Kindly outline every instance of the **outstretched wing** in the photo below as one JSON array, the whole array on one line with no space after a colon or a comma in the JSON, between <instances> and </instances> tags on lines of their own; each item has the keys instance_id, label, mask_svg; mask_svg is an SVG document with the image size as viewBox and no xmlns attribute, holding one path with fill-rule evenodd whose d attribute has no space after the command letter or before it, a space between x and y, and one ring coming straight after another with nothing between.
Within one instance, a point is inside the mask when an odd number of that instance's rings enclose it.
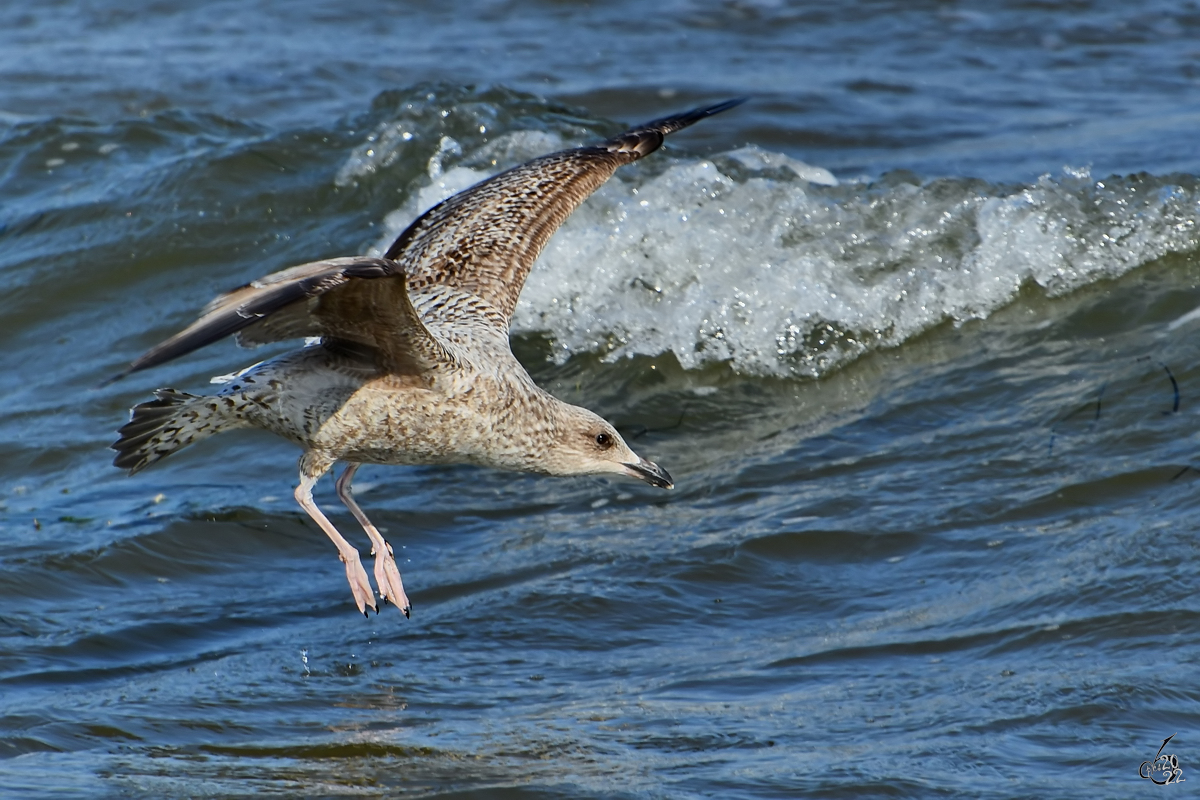
<instances>
[{"instance_id":1,"label":"outstretched wing","mask_svg":"<svg viewBox=\"0 0 1200 800\"><path fill-rule=\"evenodd\" d=\"M335 342L346 342L373 348L378 352L382 369L399 374L418 374L453 359L428 331L413 308L406 290L404 272L391 260L378 258L350 257L312 262L277 272L215 298L204 310L196 322L147 352L112 380L168 361L235 333L242 344L255 344L316 335Z\"/></svg>"},{"instance_id":2,"label":"outstretched wing","mask_svg":"<svg viewBox=\"0 0 1200 800\"><path fill-rule=\"evenodd\" d=\"M744 102L744 97L643 124L600 145L577 148L543 156L492 177L436 205L413 222L390 247L385 256L404 266L410 290L417 291L429 285L444 285L472 293L493 305L506 321L510 318L530 269L551 235L577 206L609 178L620 165L630 163L658 149L667 135Z\"/></svg>"},{"instance_id":3,"label":"outstretched wing","mask_svg":"<svg viewBox=\"0 0 1200 800\"><path fill-rule=\"evenodd\" d=\"M475 308L471 316L477 323L500 328L511 316L526 277L548 239L574 209L620 167L659 149L666 135L744 102L739 98L647 123L596 146L583 147L543 156L495 176L431 208L408 227L390 247L385 258L349 257L314 262L279 271L216 298L193 324L147 352L111 381L176 358L234 333L244 345L311 336L373 348L381 368L397 374L420 374L454 358L428 330L412 305L408 292L441 285L477 296L495 310ZM463 303L433 303L426 314L461 314Z\"/></svg>"}]
</instances>

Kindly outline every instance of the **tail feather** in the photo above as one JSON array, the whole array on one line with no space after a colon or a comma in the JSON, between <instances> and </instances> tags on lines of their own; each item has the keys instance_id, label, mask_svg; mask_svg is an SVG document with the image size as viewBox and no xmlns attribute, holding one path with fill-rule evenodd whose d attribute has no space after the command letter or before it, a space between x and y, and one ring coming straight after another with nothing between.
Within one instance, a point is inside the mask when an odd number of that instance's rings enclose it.
<instances>
[{"instance_id":1,"label":"tail feather","mask_svg":"<svg viewBox=\"0 0 1200 800\"><path fill-rule=\"evenodd\" d=\"M113 462L116 467L129 470L133 474L179 449L221 430L220 404L207 402L209 398L176 391L172 389L155 390L155 400L137 405L132 410L131 420L118 431L120 438L109 447L118 452Z\"/></svg>"}]
</instances>

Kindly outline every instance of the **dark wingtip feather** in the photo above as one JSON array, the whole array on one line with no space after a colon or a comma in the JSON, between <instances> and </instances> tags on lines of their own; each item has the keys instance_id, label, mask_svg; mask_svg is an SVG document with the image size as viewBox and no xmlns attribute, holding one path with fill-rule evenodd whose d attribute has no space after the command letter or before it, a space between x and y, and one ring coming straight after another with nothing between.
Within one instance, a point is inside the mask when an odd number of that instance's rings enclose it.
<instances>
[{"instance_id":1,"label":"dark wingtip feather","mask_svg":"<svg viewBox=\"0 0 1200 800\"><path fill-rule=\"evenodd\" d=\"M749 97L740 97L723 101L709 106L701 107L651 123L645 127L659 125L664 134L671 133L693 124L701 119L718 114L742 104L749 100Z\"/></svg>"},{"instance_id":2,"label":"dark wingtip feather","mask_svg":"<svg viewBox=\"0 0 1200 800\"><path fill-rule=\"evenodd\" d=\"M101 389L105 388L129 375L133 371L132 368L127 368L121 372L107 378L95 386L94 389Z\"/></svg>"},{"instance_id":3,"label":"dark wingtip feather","mask_svg":"<svg viewBox=\"0 0 1200 800\"><path fill-rule=\"evenodd\" d=\"M648 122L610 139L606 144L609 151L627 154L635 159L643 157L656 150L660 147L665 136L687 127L702 119L726 111L747 101L749 97L741 97L728 100L712 105L696 108L689 111Z\"/></svg>"}]
</instances>

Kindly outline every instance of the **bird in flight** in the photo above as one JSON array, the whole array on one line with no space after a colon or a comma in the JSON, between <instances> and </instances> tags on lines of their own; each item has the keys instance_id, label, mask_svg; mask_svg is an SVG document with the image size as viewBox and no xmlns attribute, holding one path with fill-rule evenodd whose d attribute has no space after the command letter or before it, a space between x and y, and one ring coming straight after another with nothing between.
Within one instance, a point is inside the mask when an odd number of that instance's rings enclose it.
<instances>
[{"instance_id":1,"label":"bird in flight","mask_svg":"<svg viewBox=\"0 0 1200 800\"><path fill-rule=\"evenodd\" d=\"M429 209L406 228L382 257L342 257L307 263L276 272L213 299L191 325L145 353L114 379L167 362L232 334L245 346L302 338L314 342L229 376L216 395L198 396L167 388L156 390L154 400L137 405L113 446L116 466L135 473L183 447L222 431L257 426L302 446L295 500L337 546L358 611L378 610L376 596L356 550L313 502L313 485L339 461L347 465L335 482L336 492L371 540L378 597L409 615L411 609L391 547L355 501L350 485L360 464L467 464L559 476L619 474L668 490L674 485L667 471L634 453L613 426L587 409L561 402L537 386L509 349L509 323L523 285L540 251L569 214L619 168L658 149L667 135L744 102L739 98L650 122L600 143L545 155L483 181Z\"/></svg>"}]
</instances>

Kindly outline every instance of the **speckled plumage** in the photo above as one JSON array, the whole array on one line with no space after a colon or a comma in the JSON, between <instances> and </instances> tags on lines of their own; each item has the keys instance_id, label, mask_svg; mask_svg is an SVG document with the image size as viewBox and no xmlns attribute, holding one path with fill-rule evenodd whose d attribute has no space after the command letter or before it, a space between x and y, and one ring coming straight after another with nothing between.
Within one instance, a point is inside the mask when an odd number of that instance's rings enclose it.
<instances>
[{"instance_id":1,"label":"speckled plumage","mask_svg":"<svg viewBox=\"0 0 1200 800\"><path fill-rule=\"evenodd\" d=\"M460 463L556 475L622 473L668 489L672 483L665 471L633 453L612 426L588 410L561 402L537 387L509 349L508 324L527 274L550 236L572 211L618 168L659 148L665 135L740 103L733 100L642 125L603 144L549 154L502 173L440 203L415 220L381 258L351 257L312 262L274 273L214 299L193 324L143 355L118 377L165 362L231 334L246 346L301 337L320 337L320 341L228 376L218 394L201 397L161 388L153 401L136 406L117 443L115 465L136 472L188 444L218 432L244 427L263 427L303 447L296 499L338 546L359 611L378 606L356 551L312 502L312 485L339 460L349 465L337 482L338 494L372 540L379 595L409 613L409 605L390 547L354 501L349 487L358 465Z\"/></svg>"}]
</instances>

